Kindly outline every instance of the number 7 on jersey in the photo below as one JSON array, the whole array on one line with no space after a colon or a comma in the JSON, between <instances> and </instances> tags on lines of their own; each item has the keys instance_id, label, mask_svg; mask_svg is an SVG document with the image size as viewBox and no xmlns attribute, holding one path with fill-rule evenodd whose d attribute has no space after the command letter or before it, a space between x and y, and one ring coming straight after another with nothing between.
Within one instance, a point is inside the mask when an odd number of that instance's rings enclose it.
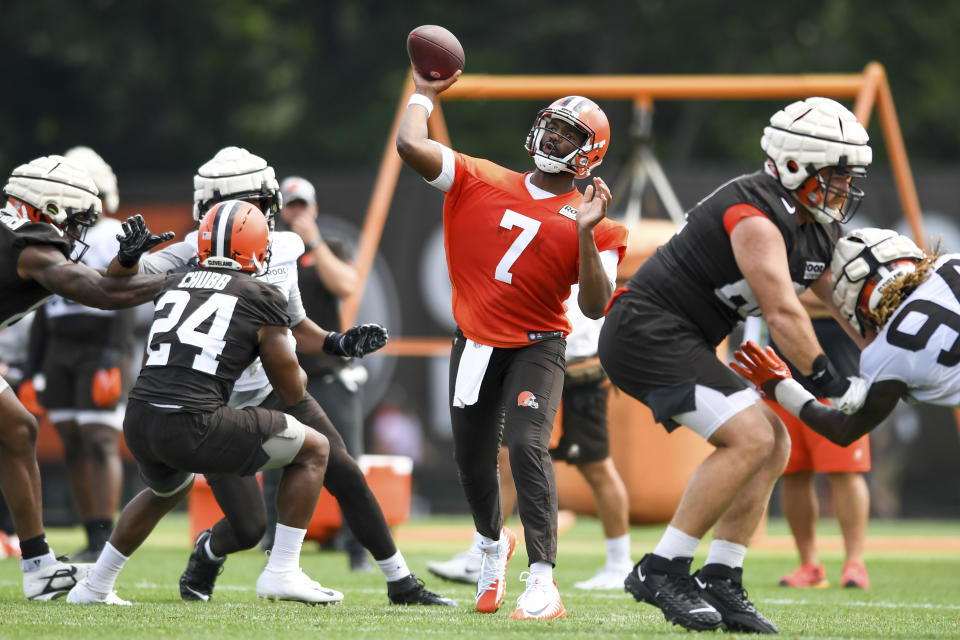
<instances>
[{"instance_id":1,"label":"number 7 on jersey","mask_svg":"<svg viewBox=\"0 0 960 640\"><path fill-rule=\"evenodd\" d=\"M507 209L499 226L511 231L515 226L523 229L508 249L496 267L495 278L507 284L512 284L513 275L509 270L538 232L541 222L511 210Z\"/></svg>"}]
</instances>

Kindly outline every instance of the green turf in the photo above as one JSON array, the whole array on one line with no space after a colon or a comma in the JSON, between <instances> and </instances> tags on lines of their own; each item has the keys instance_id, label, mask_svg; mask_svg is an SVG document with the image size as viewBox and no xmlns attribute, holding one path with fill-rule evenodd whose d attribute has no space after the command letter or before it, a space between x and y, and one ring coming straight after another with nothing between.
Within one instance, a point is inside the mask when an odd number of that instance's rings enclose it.
<instances>
[{"instance_id":1,"label":"green turf","mask_svg":"<svg viewBox=\"0 0 960 640\"><path fill-rule=\"evenodd\" d=\"M464 548L469 540L447 542L404 540L401 547L409 565L433 588L459 600L458 610L388 606L385 585L379 574L350 574L344 554L317 552L309 541L301 564L308 574L345 593L344 603L327 607L310 607L295 603L269 603L257 600L253 587L264 560L263 555L252 550L230 557L211 603L182 603L175 585L186 562L189 545L185 515L174 515L165 520L145 546L135 554L117 581L119 595L136 603L134 607L75 607L62 600L45 603L25 602L20 591L20 574L16 561L0 560L0 638L114 639L149 638L229 638L233 640L287 638L538 638L632 637L636 638L693 637L679 628L665 623L659 611L618 592L580 592L571 583L590 577L603 560L604 550L599 524L590 518L579 518L575 526L561 536L557 580L570 616L565 620L546 622L516 622L507 618L523 586L518 578L527 561L521 546L508 571L507 596L501 611L491 616L473 612L471 587L446 583L426 573L425 561L444 558ZM801 591L777 587L777 578L795 567L795 553L760 549L748 556L746 575L752 601L779 626L783 638L960 638L960 551L868 551L867 559L874 587L867 592L840 588ZM960 528L955 522L906 522L871 522L872 535L954 537ZM652 548L663 527L634 527L632 536L635 559ZM48 531L57 552L67 552L82 545L80 529ZM822 554L832 585L838 585L842 558L837 551ZM467 519L450 517L416 521L410 526L458 525L469 531ZM784 523L773 521L767 535L786 535ZM824 522L823 535L836 535L836 528ZM709 637L731 637L722 631Z\"/></svg>"}]
</instances>

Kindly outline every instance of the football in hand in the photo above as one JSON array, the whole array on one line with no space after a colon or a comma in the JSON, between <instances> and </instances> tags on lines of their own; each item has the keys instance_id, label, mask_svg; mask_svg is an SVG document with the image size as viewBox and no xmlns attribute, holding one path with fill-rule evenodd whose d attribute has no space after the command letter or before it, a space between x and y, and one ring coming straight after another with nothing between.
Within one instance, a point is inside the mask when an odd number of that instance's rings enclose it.
<instances>
[{"instance_id":1,"label":"football in hand","mask_svg":"<svg viewBox=\"0 0 960 640\"><path fill-rule=\"evenodd\" d=\"M407 49L409 57L415 69L426 78L436 80L448 78L458 70L463 70L465 63L464 51L459 41L449 30L437 25L422 25L411 31L407 39Z\"/></svg>"}]
</instances>

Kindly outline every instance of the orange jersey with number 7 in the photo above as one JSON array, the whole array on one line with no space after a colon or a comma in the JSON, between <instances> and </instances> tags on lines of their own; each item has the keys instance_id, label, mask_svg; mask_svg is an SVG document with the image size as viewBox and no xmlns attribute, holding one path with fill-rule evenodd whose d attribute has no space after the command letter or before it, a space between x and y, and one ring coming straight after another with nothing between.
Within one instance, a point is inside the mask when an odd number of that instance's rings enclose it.
<instances>
[{"instance_id":1,"label":"orange jersey with number 7","mask_svg":"<svg viewBox=\"0 0 960 640\"><path fill-rule=\"evenodd\" d=\"M495 347L514 348L529 345L537 333L561 331L565 337L571 328L562 302L570 295L570 287L579 280L579 246L576 217L583 195L577 190L544 199L534 199L525 185L525 174L512 171L491 162L455 153L455 172L452 186L446 193L443 214L446 257L453 290L453 315L464 335L477 342ZM617 249L621 260L626 247L627 231L621 224L604 218L593 230L598 251Z\"/></svg>"}]
</instances>

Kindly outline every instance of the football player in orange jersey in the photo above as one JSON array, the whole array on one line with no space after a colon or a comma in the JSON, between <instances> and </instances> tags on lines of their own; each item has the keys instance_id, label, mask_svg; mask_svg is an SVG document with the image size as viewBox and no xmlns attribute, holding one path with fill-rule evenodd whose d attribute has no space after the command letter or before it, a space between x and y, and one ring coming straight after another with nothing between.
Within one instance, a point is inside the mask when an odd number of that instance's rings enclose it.
<instances>
[{"instance_id":1,"label":"football player in orange jersey","mask_svg":"<svg viewBox=\"0 0 960 640\"><path fill-rule=\"evenodd\" d=\"M562 97L538 113L526 139L526 151L534 159L535 170L520 174L485 160L467 156L428 139L427 121L436 96L454 83L460 74L433 82L413 71L416 88L399 127L396 144L402 160L445 194L443 213L445 248L453 291L453 313L458 325L451 358L450 391L455 457L483 552L475 608L487 614L496 611L504 599L506 566L517 539L503 524L496 457L501 443L508 445L531 570L520 577L527 583L511 619L561 618L567 614L552 576L556 558L557 499L555 477L547 445L562 390L565 361L565 338L571 329L563 304L573 284L580 282L579 306L588 317L600 318L613 289L617 265L626 247L626 228L605 218L611 192L597 176L581 195L574 180L589 177L609 148L610 130L606 115L592 100L579 96Z\"/></svg>"}]
</instances>

